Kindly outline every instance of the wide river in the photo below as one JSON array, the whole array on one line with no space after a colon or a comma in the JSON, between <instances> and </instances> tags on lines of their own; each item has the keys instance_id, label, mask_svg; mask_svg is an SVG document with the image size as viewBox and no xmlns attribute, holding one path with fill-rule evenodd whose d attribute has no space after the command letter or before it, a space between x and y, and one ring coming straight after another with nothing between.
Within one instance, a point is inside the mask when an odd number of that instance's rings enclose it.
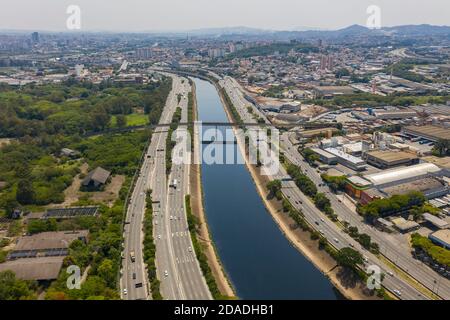
<instances>
[{"instance_id":1,"label":"wide river","mask_svg":"<svg viewBox=\"0 0 450 320\"><path fill-rule=\"evenodd\" d=\"M211 234L221 260L239 298L244 299L340 299L341 296L326 277L300 253L294 248L281 232L267 210L258 194L250 174L244 164L210 164L202 163L202 179L206 214ZM217 91L211 83L199 79L195 80L199 120L206 121L228 122L227 118ZM236 145L228 144L226 148L228 152L234 152L236 159L243 159ZM203 149L208 148L205 144Z\"/></svg>"}]
</instances>

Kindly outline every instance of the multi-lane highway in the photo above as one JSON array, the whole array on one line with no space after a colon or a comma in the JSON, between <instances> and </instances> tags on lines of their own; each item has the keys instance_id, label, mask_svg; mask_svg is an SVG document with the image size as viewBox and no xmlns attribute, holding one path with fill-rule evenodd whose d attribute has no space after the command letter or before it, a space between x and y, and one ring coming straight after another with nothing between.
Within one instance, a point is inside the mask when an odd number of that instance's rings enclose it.
<instances>
[{"instance_id":1,"label":"multi-lane highway","mask_svg":"<svg viewBox=\"0 0 450 320\"><path fill-rule=\"evenodd\" d=\"M352 247L361 252L367 260L366 265L374 265L379 266L382 272L386 274L382 284L392 292L397 292L397 296L402 299L428 299L413 286L402 278L393 270L392 270L375 256L363 248L353 239L345 233L334 223L315 207L311 200L300 191L293 181L284 181L282 188L282 192L295 208L302 210L308 223L315 228L328 240L331 245L338 249L345 247ZM247 107L253 107L253 113L257 112L256 108L247 102L243 96L239 86L234 79L226 77L220 83L225 89L235 107L244 121L249 122L255 121L254 117L248 112ZM296 149L291 145L286 145L286 138L282 137L280 144L289 160L300 166L300 161L294 161L299 155L293 156L289 151ZM288 176L283 167L280 167L280 171L271 177L273 179L281 179ZM333 200L333 208L337 211L344 210L340 206L336 206ZM316 186L323 183L315 178ZM340 203L336 198L336 203ZM364 231L364 228L359 229Z\"/></svg>"},{"instance_id":2,"label":"multi-lane highway","mask_svg":"<svg viewBox=\"0 0 450 320\"><path fill-rule=\"evenodd\" d=\"M154 131L133 192L131 196L124 229L124 239L123 264L121 272L121 293L123 299L147 299L151 297L142 257L142 241L143 237L142 228L146 204L145 197L147 190L152 189L153 225L153 234L156 247L156 255L157 275L161 282L161 293L164 298L172 300L191 299L210 299L211 297L194 252L189 232L187 230L187 223L184 205L184 198L189 189L189 161L176 165L172 165L172 171L168 178L166 173L166 141L169 131L164 127L158 127ZM178 106L182 109L182 122L187 120L187 94L190 89L188 80L174 75L164 74L173 78L172 89L169 95L159 123L166 124L171 122L175 111ZM176 189L172 183L168 183L169 177L170 181L177 180ZM188 153L183 157L190 157Z\"/></svg>"}]
</instances>

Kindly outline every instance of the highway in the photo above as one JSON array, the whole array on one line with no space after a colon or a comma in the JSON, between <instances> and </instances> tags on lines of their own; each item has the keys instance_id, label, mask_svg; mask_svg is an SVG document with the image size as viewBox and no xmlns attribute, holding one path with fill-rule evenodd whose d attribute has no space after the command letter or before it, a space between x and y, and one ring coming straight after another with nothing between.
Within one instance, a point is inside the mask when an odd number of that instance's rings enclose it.
<instances>
[{"instance_id":1,"label":"highway","mask_svg":"<svg viewBox=\"0 0 450 320\"><path fill-rule=\"evenodd\" d=\"M167 182L165 147L166 149L167 127L157 127L154 131L133 192L130 199L124 230L124 242L123 261L121 273L121 297L128 300L147 299L151 297L145 268L142 257L143 221L146 204L145 197L147 190L152 189L153 225L153 233L156 246L156 257L157 275L161 282L160 290L163 297L170 300L195 299L211 299L210 294L196 258L195 253L190 252L192 246L189 232L185 232L187 228L186 216L184 209L184 196L188 193L189 173L189 165L173 165L171 176L179 181L176 192ZM190 89L188 80L169 74L163 74L172 77L172 90L168 97L159 122L161 124L167 124L171 122L174 113L178 105L178 94L183 95L179 105L183 110L183 121L187 116L187 93ZM132 251L135 256L135 261L130 260Z\"/></svg>"},{"instance_id":2,"label":"highway","mask_svg":"<svg viewBox=\"0 0 450 320\"><path fill-rule=\"evenodd\" d=\"M293 181L285 181L282 185L282 192L294 207L302 211L308 223L325 237L331 245L338 249L351 246L362 253L367 260L366 265L377 265L386 275L383 281L383 286L392 292L399 290L398 298L414 300L419 299L428 299L426 297L387 266L383 263L375 256L363 248L353 239L349 236L334 223L330 220L318 209L314 205L309 198L302 193ZM245 100L238 85L235 80L227 77L219 83L224 87L244 122L252 121L256 121L251 114L247 111L247 107L251 106L256 114L256 108ZM281 165L279 172L271 177L273 179L281 179L289 176ZM291 146L284 148L285 139L282 139L280 143L284 151L292 149L296 149ZM336 212L342 208L333 206ZM299 165L299 160L294 163ZM315 180L317 186L319 182ZM289 153L288 158L291 158Z\"/></svg>"}]
</instances>

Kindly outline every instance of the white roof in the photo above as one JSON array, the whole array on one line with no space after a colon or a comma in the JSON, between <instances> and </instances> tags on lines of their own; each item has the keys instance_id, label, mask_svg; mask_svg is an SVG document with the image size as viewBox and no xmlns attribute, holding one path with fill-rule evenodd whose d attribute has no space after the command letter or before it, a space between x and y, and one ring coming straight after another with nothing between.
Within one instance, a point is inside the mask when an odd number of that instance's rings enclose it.
<instances>
[{"instance_id":1,"label":"white roof","mask_svg":"<svg viewBox=\"0 0 450 320\"><path fill-rule=\"evenodd\" d=\"M435 165L430 163L423 163L407 167L388 170L378 173L370 174L365 176L364 178L370 181L375 185L380 185L390 183L395 181L399 181L425 175L431 173L435 173L441 171L441 169Z\"/></svg>"},{"instance_id":2,"label":"white roof","mask_svg":"<svg viewBox=\"0 0 450 320\"><path fill-rule=\"evenodd\" d=\"M365 163L361 158L358 158L344 152L343 151L336 148L327 148L324 150L338 157L343 159L356 165L361 165Z\"/></svg>"}]
</instances>

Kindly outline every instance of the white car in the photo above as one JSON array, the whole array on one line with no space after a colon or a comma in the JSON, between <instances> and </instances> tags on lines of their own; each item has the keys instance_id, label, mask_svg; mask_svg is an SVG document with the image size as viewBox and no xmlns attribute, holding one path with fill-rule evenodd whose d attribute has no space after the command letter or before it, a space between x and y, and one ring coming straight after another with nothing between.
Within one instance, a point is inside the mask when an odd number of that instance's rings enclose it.
<instances>
[{"instance_id":1,"label":"white car","mask_svg":"<svg viewBox=\"0 0 450 320\"><path fill-rule=\"evenodd\" d=\"M127 290L125 287L123 290L123 295L127 295Z\"/></svg>"},{"instance_id":2,"label":"white car","mask_svg":"<svg viewBox=\"0 0 450 320\"><path fill-rule=\"evenodd\" d=\"M393 291L397 296L401 296L401 294L402 294L400 290L394 289Z\"/></svg>"},{"instance_id":3,"label":"white car","mask_svg":"<svg viewBox=\"0 0 450 320\"><path fill-rule=\"evenodd\" d=\"M323 230L319 230L319 231L323 236L324 232Z\"/></svg>"},{"instance_id":4,"label":"white car","mask_svg":"<svg viewBox=\"0 0 450 320\"><path fill-rule=\"evenodd\" d=\"M339 240L336 238L332 239L337 243L339 243Z\"/></svg>"},{"instance_id":5,"label":"white car","mask_svg":"<svg viewBox=\"0 0 450 320\"><path fill-rule=\"evenodd\" d=\"M189 245L188 250L190 252L192 252L192 249Z\"/></svg>"},{"instance_id":6,"label":"white car","mask_svg":"<svg viewBox=\"0 0 450 320\"><path fill-rule=\"evenodd\" d=\"M161 239L161 235L158 235L158 239Z\"/></svg>"},{"instance_id":7,"label":"white car","mask_svg":"<svg viewBox=\"0 0 450 320\"><path fill-rule=\"evenodd\" d=\"M323 218L319 219L323 222L325 221Z\"/></svg>"},{"instance_id":8,"label":"white car","mask_svg":"<svg viewBox=\"0 0 450 320\"><path fill-rule=\"evenodd\" d=\"M168 277L168 272L166 269L164 272L164 276L167 277Z\"/></svg>"}]
</instances>

